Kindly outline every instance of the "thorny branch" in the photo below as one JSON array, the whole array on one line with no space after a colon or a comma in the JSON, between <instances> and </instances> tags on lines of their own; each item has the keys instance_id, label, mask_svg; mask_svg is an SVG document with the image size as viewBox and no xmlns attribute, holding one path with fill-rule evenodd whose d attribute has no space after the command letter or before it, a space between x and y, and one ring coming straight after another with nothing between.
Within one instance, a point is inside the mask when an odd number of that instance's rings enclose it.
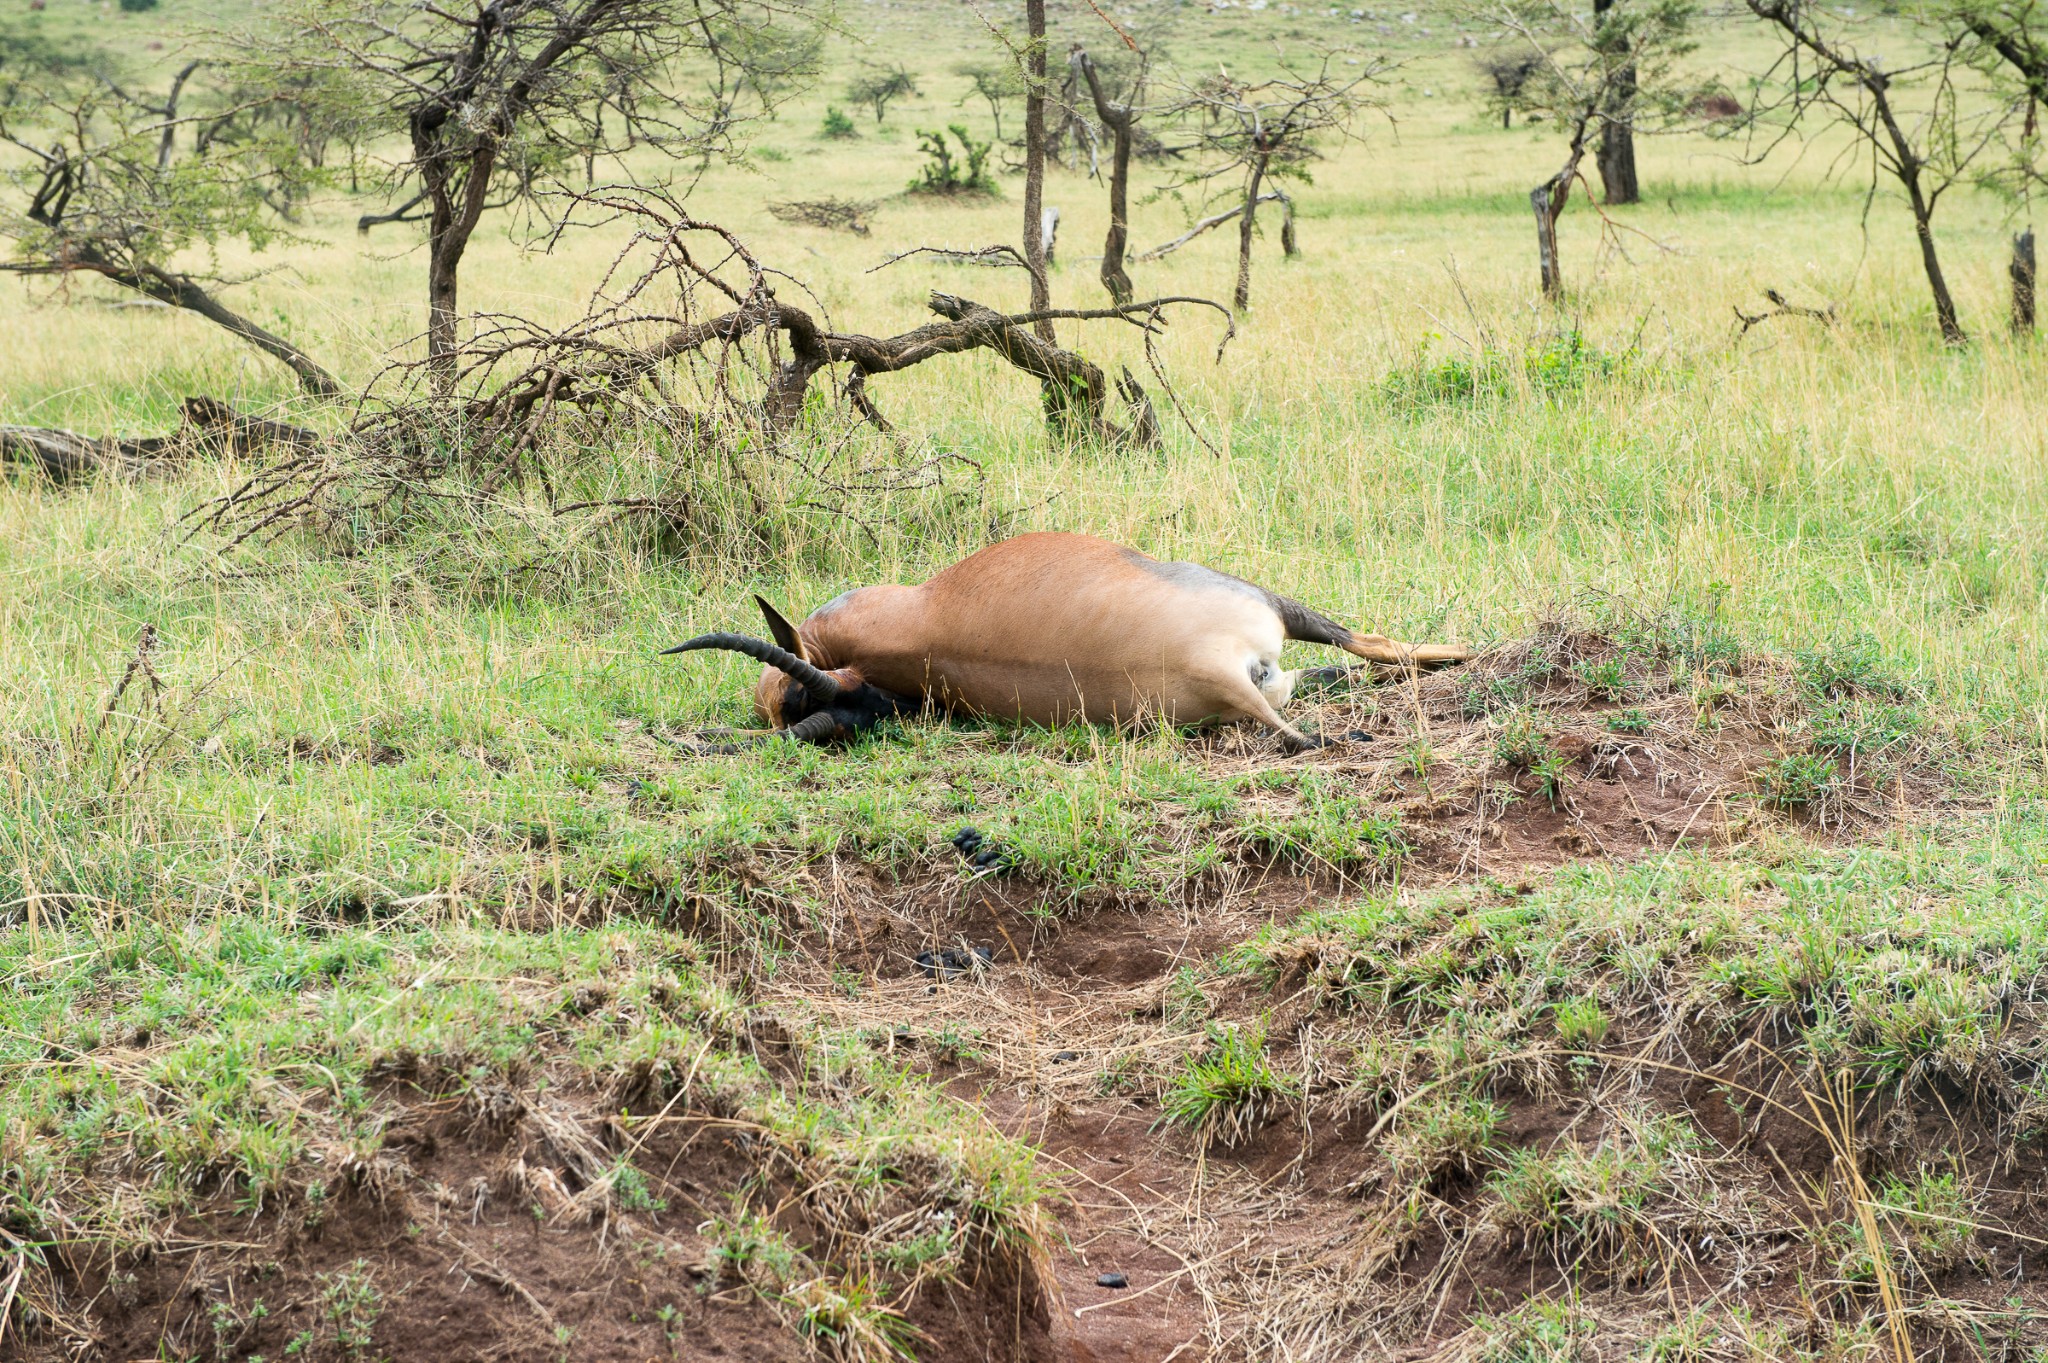
<instances>
[{"instance_id":1,"label":"thorny branch","mask_svg":"<svg viewBox=\"0 0 2048 1363\"><path fill-rule=\"evenodd\" d=\"M370 391L344 435L267 467L195 514L193 526L226 536L231 546L269 538L324 514L338 502L378 510L420 497L488 500L529 479L539 484L556 510L649 509L660 499L557 502L552 480L563 450L619 443L608 433L637 427L657 433L673 459L721 470L717 477L763 506L758 480L792 470L834 428L812 395L820 374L838 377L835 394L856 421L895 439L895 429L874 401L869 381L943 356L987 349L1039 381L1047 421L1057 435L1117 447L1154 447L1162 437L1148 395L1127 368L1117 375L1033 333L1042 321L1120 321L1142 331L1155 375L1165 382L1149 345L1175 307L1212 308L1224 318L1224 345L1233 333L1228 310L1208 299L1169 297L1110 307L1000 313L972 300L935 291L928 302L935 319L898 335L880 337L836 329L816 311L782 296L792 291L729 230L698 219L658 191L581 195L582 206L636 226L581 320L554 331L515 317L484 317L460 361L455 398L442 398L428 359L396 365ZM926 460L886 478L935 477L935 461Z\"/></svg>"}]
</instances>

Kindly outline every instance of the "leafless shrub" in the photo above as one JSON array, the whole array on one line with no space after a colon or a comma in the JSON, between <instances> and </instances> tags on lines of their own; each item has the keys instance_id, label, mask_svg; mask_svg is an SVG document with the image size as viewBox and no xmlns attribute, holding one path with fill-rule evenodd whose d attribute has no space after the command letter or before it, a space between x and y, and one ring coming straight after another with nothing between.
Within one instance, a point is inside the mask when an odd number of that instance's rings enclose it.
<instances>
[{"instance_id":1,"label":"leafless shrub","mask_svg":"<svg viewBox=\"0 0 2048 1363\"><path fill-rule=\"evenodd\" d=\"M902 437L871 400L866 381L945 355L986 348L1039 379L1054 432L1111 446L1156 444L1161 436L1149 400L1129 371L1114 379L1080 355L1041 341L1029 329L1046 314L1003 315L968 299L933 293L935 320L891 338L840 332L779 294L801 289L765 266L726 228L696 219L657 190L580 195L569 218L606 218L635 228L579 320L555 329L512 315L481 317L450 388L442 383L438 357L394 363L369 389L345 433L301 448L190 514L191 530L216 536L230 548L307 528L373 535L435 509L475 517L517 498L549 515L643 516L689 543L767 542L791 512L807 510L857 522L893 495L934 487L964 458L925 451ZM1152 336L1173 305L1208 301L1167 297L1108 309L1053 311L1052 318L1126 321Z\"/></svg>"}]
</instances>

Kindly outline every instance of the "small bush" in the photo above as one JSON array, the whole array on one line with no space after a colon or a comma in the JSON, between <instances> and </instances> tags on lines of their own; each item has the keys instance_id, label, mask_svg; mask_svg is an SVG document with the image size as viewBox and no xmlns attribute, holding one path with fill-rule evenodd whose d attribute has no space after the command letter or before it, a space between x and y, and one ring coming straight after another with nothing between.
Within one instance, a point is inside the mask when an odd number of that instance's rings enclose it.
<instances>
[{"instance_id":1,"label":"small bush","mask_svg":"<svg viewBox=\"0 0 2048 1363\"><path fill-rule=\"evenodd\" d=\"M1873 1208L1892 1276L1919 1284L1962 1265L1973 1251L1981 1215L1968 1186L1953 1172L1935 1172L1923 1169L1909 1178L1887 1177L1876 1191ZM1838 1249L1841 1276L1852 1283L1873 1284L1877 1277L1870 1245L1859 1224L1851 1217L1830 1228L1829 1239Z\"/></svg>"},{"instance_id":2,"label":"small bush","mask_svg":"<svg viewBox=\"0 0 2048 1363\"><path fill-rule=\"evenodd\" d=\"M1624 366L1624 358L1601 352L1576 329L1530 344L1518 363L1511 354L1488 348L1475 356L1457 355L1433 364L1421 363L1388 374L1379 384L1384 397L1399 406L1420 407L1515 397L1518 391L1517 373L1538 396L1552 396L1577 391L1593 380L1617 375Z\"/></svg>"},{"instance_id":3,"label":"small bush","mask_svg":"<svg viewBox=\"0 0 2048 1363\"><path fill-rule=\"evenodd\" d=\"M1530 679L1518 673L1495 676L1474 675L1466 679L1460 689L1461 711L1466 719L1477 719L1525 704L1529 695Z\"/></svg>"},{"instance_id":4,"label":"small bush","mask_svg":"<svg viewBox=\"0 0 2048 1363\"><path fill-rule=\"evenodd\" d=\"M910 1357L920 1334L906 1318L883 1302L867 1279L850 1279L836 1282L821 1277L796 1285L780 1298L792 1315L796 1332L837 1358L852 1361Z\"/></svg>"},{"instance_id":5,"label":"small bush","mask_svg":"<svg viewBox=\"0 0 2048 1363\"><path fill-rule=\"evenodd\" d=\"M1911 697L1911 688L1886 670L1877 640L1866 632L1861 632L1814 650L1802 651L1797 655L1799 682L1813 696L1836 698L1858 695L1874 695L1904 701Z\"/></svg>"},{"instance_id":6,"label":"small bush","mask_svg":"<svg viewBox=\"0 0 2048 1363\"><path fill-rule=\"evenodd\" d=\"M119 7L123 12L134 13L151 11L157 8L159 0L119 0Z\"/></svg>"},{"instance_id":7,"label":"small bush","mask_svg":"<svg viewBox=\"0 0 2048 1363\"><path fill-rule=\"evenodd\" d=\"M1492 1216L1505 1230L1567 1250L1584 1250L1609 1258L1642 1250L1656 1235L1654 1203L1669 1195L1674 1183L1674 1161L1698 1144L1698 1137L1684 1120L1666 1117L1641 1117L1590 1150L1569 1144L1555 1150L1525 1149L1514 1151L1487 1183L1497 1199Z\"/></svg>"},{"instance_id":8,"label":"small bush","mask_svg":"<svg viewBox=\"0 0 2048 1363\"><path fill-rule=\"evenodd\" d=\"M1611 1025L1609 1016L1597 1000L1589 996L1561 1001L1553 1011L1553 1022L1560 1041L1568 1046L1579 1048L1598 1044L1606 1035Z\"/></svg>"},{"instance_id":9,"label":"small bush","mask_svg":"<svg viewBox=\"0 0 2048 1363\"><path fill-rule=\"evenodd\" d=\"M1767 763L1757 772L1756 779L1759 801L1767 807L1780 810L1824 809L1840 791L1841 779L1831 758L1815 753L1790 754Z\"/></svg>"},{"instance_id":10,"label":"small bush","mask_svg":"<svg viewBox=\"0 0 2048 1363\"><path fill-rule=\"evenodd\" d=\"M1643 735L1650 732L1652 725L1648 713L1640 708L1630 708L1613 713L1608 720L1608 727L1613 732L1630 735Z\"/></svg>"},{"instance_id":11,"label":"small bush","mask_svg":"<svg viewBox=\"0 0 2048 1363\"><path fill-rule=\"evenodd\" d=\"M1915 707L1857 697L1822 698L1814 704L1809 724L1814 750L1866 761L1911 739L1919 732L1923 720Z\"/></svg>"},{"instance_id":12,"label":"small bush","mask_svg":"<svg viewBox=\"0 0 2048 1363\"><path fill-rule=\"evenodd\" d=\"M1533 770L1558 756L1556 750L1531 713L1521 711L1508 716L1496 738L1494 748L1496 757L1505 765L1518 770Z\"/></svg>"},{"instance_id":13,"label":"small bush","mask_svg":"<svg viewBox=\"0 0 2048 1363\"><path fill-rule=\"evenodd\" d=\"M301 1333L286 1345L285 1354L320 1353L329 1345L333 1354L352 1360L363 1358L371 1347L374 1327L383 1314L384 1304L367 1262L359 1258L346 1268L318 1276L322 1287L316 1327Z\"/></svg>"},{"instance_id":14,"label":"small bush","mask_svg":"<svg viewBox=\"0 0 2048 1363\"><path fill-rule=\"evenodd\" d=\"M909 186L912 193L955 196L964 195L995 195L999 190L986 165L993 143L973 141L963 125L949 125L948 129L959 144L963 160L956 158L942 134L919 129L918 138L927 160Z\"/></svg>"},{"instance_id":15,"label":"small bush","mask_svg":"<svg viewBox=\"0 0 2048 1363\"><path fill-rule=\"evenodd\" d=\"M1620 371L1623 361L1592 346L1577 327L1530 347L1524 357L1524 369L1533 390L1548 394L1576 391L1592 379L1611 377Z\"/></svg>"},{"instance_id":16,"label":"small bush","mask_svg":"<svg viewBox=\"0 0 2048 1363\"><path fill-rule=\"evenodd\" d=\"M1712 583L1707 590L1708 601L1704 611L1672 610L1644 624L1631 624L1622 631L1627 642L1673 664L1673 671L1691 671L1712 676L1733 676L1741 674L1744 657L1741 645L1719 612L1727 590L1724 583Z\"/></svg>"},{"instance_id":17,"label":"small bush","mask_svg":"<svg viewBox=\"0 0 2048 1363\"><path fill-rule=\"evenodd\" d=\"M1593 699L1613 702L1624 699L1629 689L1624 658L1617 656L1599 662L1581 661L1574 669L1574 674Z\"/></svg>"},{"instance_id":18,"label":"small bush","mask_svg":"<svg viewBox=\"0 0 2048 1363\"><path fill-rule=\"evenodd\" d=\"M1495 367L1488 357L1478 361L1458 355L1434 365L1421 364L1388 374L1381 382L1382 395L1399 405L1420 407L1473 400L1482 390L1497 394L1499 389Z\"/></svg>"},{"instance_id":19,"label":"small bush","mask_svg":"<svg viewBox=\"0 0 2048 1363\"><path fill-rule=\"evenodd\" d=\"M779 1230L757 1212L742 1208L732 1220L716 1219L713 1224L715 1265L759 1286L779 1284L794 1276L801 1261L797 1252Z\"/></svg>"},{"instance_id":20,"label":"small bush","mask_svg":"<svg viewBox=\"0 0 2048 1363\"><path fill-rule=\"evenodd\" d=\"M1453 1174L1472 1174L1496 1158L1494 1141L1507 1112L1498 1104L1471 1094L1424 1101L1400 1116L1385 1146L1396 1190L1426 1188Z\"/></svg>"},{"instance_id":21,"label":"small bush","mask_svg":"<svg viewBox=\"0 0 2048 1363\"><path fill-rule=\"evenodd\" d=\"M1574 1363L1588 1356L1594 1322L1576 1312L1567 1301L1529 1300L1513 1310L1497 1315L1481 1315L1473 1322L1481 1340L1476 1356L1477 1363Z\"/></svg>"},{"instance_id":22,"label":"small bush","mask_svg":"<svg viewBox=\"0 0 2048 1363\"><path fill-rule=\"evenodd\" d=\"M850 139L859 137L858 129L852 119L836 106L828 106L821 125L820 135L828 139Z\"/></svg>"},{"instance_id":23,"label":"small bush","mask_svg":"<svg viewBox=\"0 0 2048 1363\"><path fill-rule=\"evenodd\" d=\"M1238 1144L1266 1121L1281 1099L1296 1091L1293 1081L1273 1071L1265 1055L1263 1030L1211 1024L1207 1051L1190 1059L1163 1097L1161 1122L1171 1121L1192 1131L1206 1144L1215 1140L1227 1146Z\"/></svg>"},{"instance_id":24,"label":"small bush","mask_svg":"<svg viewBox=\"0 0 2048 1363\"><path fill-rule=\"evenodd\" d=\"M1342 872L1392 873L1412 851L1398 812L1378 811L1368 802L1325 790L1321 784L1305 779L1299 791L1304 807L1299 814L1259 814L1245 820L1243 835L1254 850L1285 865L1297 867L1323 867Z\"/></svg>"}]
</instances>

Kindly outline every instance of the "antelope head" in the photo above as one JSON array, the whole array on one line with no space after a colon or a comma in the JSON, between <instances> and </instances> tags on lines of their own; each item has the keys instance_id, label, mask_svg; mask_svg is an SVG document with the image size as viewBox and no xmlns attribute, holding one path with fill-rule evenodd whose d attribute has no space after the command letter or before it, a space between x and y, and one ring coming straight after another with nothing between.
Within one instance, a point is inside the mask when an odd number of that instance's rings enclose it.
<instances>
[{"instance_id":1,"label":"antelope head","mask_svg":"<svg viewBox=\"0 0 2048 1363\"><path fill-rule=\"evenodd\" d=\"M755 710L774 732L808 743L823 744L851 737L892 716L914 712L922 702L866 683L857 668L822 669L814 664L798 631L768 601L756 596L774 643L738 633L710 632L663 651L663 655L710 649L738 652L765 664L755 692Z\"/></svg>"}]
</instances>

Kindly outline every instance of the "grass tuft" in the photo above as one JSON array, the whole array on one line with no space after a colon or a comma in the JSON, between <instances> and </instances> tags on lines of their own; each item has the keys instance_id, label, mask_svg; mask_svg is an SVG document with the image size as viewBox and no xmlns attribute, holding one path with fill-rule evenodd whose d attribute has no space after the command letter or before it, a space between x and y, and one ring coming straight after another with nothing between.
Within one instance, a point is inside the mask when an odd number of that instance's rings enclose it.
<instances>
[{"instance_id":1,"label":"grass tuft","mask_svg":"<svg viewBox=\"0 0 2048 1363\"><path fill-rule=\"evenodd\" d=\"M1229 1147L1241 1144L1273 1115L1280 1103L1298 1093L1296 1081L1275 1071L1267 1057L1263 1029L1230 1025L1210 1025L1205 1050L1189 1057L1162 1096L1160 1122L1174 1124L1194 1133L1202 1144L1216 1143Z\"/></svg>"}]
</instances>

